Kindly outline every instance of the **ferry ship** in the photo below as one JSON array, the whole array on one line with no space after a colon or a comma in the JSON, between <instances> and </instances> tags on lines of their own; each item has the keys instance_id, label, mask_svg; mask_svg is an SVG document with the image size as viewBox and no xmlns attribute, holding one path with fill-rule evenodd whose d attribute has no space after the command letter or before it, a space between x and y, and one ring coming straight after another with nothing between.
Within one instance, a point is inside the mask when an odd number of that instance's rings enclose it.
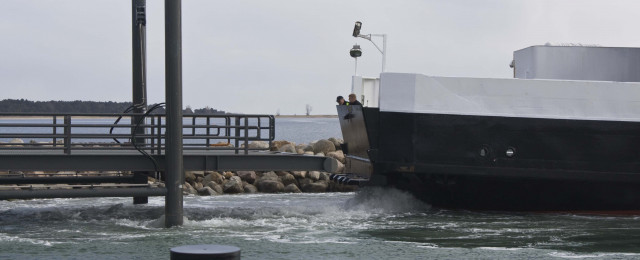
<instances>
[{"instance_id":1,"label":"ferry ship","mask_svg":"<svg viewBox=\"0 0 640 260\"><path fill-rule=\"evenodd\" d=\"M369 185L389 186L408 191L418 198L436 207L456 209L522 211L640 211L640 48L539 45L515 51L512 63L514 78L497 79L487 78L443 77L409 73L382 73L379 78L353 77L353 90L364 106L336 106L345 143L343 147L347 158L346 171L350 174L333 176L342 180L370 178Z\"/></svg>"}]
</instances>

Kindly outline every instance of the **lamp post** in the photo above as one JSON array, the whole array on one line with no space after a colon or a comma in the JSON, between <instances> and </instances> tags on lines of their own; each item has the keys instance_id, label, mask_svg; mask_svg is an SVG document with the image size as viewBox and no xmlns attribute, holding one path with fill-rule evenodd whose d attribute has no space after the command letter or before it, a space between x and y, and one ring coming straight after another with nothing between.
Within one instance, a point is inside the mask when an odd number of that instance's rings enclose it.
<instances>
[{"instance_id":1,"label":"lamp post","mask_svg":"<svg viewBox=\"0 0 640 260\"><path fill-rule=\"evenodd\" d=\"M354 76L352 77L352 81L351 92L349 93L354 93L355 89L355 82L357 75L357 58L361 56L362 54L362 52L360 47L358 44L354 44L351 50L350 51L350 56L354 58L355 60L355 65Z\"/></svg>"},{"instance_id":2,"label":"lamp post","mask_svg":"<svg viewBox=\"0 0 640 260\"><path fill-rule=\"evenodd\" d=\"M387 35L385 34L360 34L360 32L362 24L360 21L356 21L355 24L352 36L357 38L357 37L365 39L370 41L382 55L382 72L385 72L386 58L386 47ZM372 39L372 37L382 37L383 42L382 43L382 50Z\"/></svg>"},{"instance_id":3,"label":"lamp post","mask_svg":"<svg viewBox=\"0 0 640 260\"><path fill-rule=\"evenodd\" d=\"M354 58L355 60L355 67L354 76L358 75L357 74L357 58L361 56L362 54L362 53L361 49L359 45L355 44L350 51L350 56Z\"/></svg>"}]
</instances>

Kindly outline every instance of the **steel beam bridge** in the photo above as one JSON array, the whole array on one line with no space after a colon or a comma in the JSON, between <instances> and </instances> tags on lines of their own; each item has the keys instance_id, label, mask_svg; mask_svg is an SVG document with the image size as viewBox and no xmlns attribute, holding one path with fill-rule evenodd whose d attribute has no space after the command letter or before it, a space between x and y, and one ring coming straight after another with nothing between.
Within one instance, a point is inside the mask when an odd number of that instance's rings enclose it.
<instances>
[{"instance_id":1,"label":"steel beam bridge","mask_svg":"<svg viewBox=\"0 0 640 260\"><path fill-rule=\"evenodd\" d=\"M164 173L167 169L167 159L165 155L165 125L166 119L164 115L149 115L138 125L118 119L143 116L139 114L36 114L27 113L14 114L0 113L0 199L71 197L131 197L166 196L167 188L148 185L145 173ZM183 158L185 170L194 171L272 171L312 170L332 172L337 171L337 161L332 158L268 151L275 136L275 118L268 115L226 115L184 115L183 120ZM112 176L84 174L69 175L69 172L121 172ZM56 184L67 184L66 189L56 189ZM137 128L145 129L143 135L131 130ZM144 139L144 144L135 142ZM259 145L251 142L264 142ZM45 173L37 176L36 172Z\"/></svg>"}]
</instances>

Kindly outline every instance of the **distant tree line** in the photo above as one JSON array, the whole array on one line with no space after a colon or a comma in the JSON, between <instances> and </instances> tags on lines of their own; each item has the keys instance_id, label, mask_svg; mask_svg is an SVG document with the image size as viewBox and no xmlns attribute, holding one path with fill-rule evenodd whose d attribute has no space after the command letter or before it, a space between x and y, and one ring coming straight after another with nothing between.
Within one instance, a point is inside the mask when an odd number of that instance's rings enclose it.
<instances>
[{"instance_id":1,"label":"distant tree line","mask_svg":"<svg viewBox=\"0 0 640 260\"><path fill-rule=\"evenodd\" d=\"M109 101L105 102L91 101L82 101L78 100L74 101L33 101L22 99L7 99L0 101L0 112L17 113L31 112L32 113L121 113L131 106L132 102L115 102ZM225 112L208 107L196 109L192 109L189 105L183 111L184 114L225 114ZM162 108L158 108L152 112L155 113L163 113L166 111Z\"/></svg>"}]
</instances>

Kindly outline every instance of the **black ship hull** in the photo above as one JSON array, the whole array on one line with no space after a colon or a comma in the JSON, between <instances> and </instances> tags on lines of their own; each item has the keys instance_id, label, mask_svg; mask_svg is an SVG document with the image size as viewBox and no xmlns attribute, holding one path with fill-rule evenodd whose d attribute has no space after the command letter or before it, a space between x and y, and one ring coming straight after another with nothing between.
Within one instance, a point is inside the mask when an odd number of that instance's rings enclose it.
<instances>
[{"instance_id":1,"label":"black ship hull","mask_svg":"<svg viewBox=\"0 0 640 260\"><path fill-rule=\"evenodd\" d=\"M533 211L640 211L640 123L632 122L483 116L382 112L375 108L347 107L338 107L347 155L351 160L368 161L372 167L370 184L390 186L411 192L416 197L436 207L482 210Z\"/></svg>"}]
</instances>

